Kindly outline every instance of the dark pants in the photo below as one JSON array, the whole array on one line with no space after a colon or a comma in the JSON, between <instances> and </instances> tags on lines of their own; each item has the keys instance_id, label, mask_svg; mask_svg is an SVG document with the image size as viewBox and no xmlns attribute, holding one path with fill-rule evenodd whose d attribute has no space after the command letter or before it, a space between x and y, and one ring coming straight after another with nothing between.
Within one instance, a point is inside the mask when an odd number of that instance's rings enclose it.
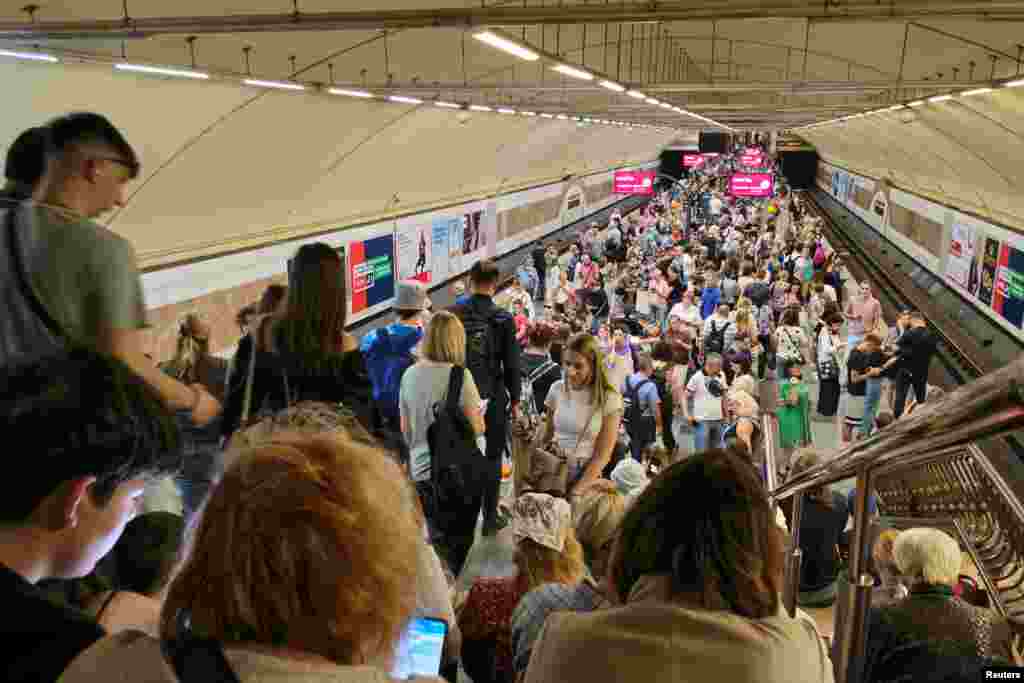
<instances>
[{"instance_id":1,"label":"dark pants","mask_svg":"<svg viewBox=\"0 0 1024 683\"><path fill-rule=\"evenodd\" d=\"M475 538L476 522L480 512L481 502L481 491L467 491L459 498L446 500L443 505L438 505L432 499L432 492L425 482L418 482L416 487L427 517L427 521L431 542L438 555L457 578L461 573Z\"/></svg>"},{"instance_id":2,"label":"dark pants","mask_svg":"<svg viewBox=\"0 0 1024 683\"><path fill-rule=\"evenodd\" d=\"M546 285L546 269L538 269L538 283L536 300L539 301L542 307L545 299Z\"/></svg>"},{"instance_id":3,"label":"dark pants","mask_svg":"<svg viewBox=\"0 0 1024 683\"><path fill-rule=\"evenodd\" d=\"M501 397L495 397L490 401L485 415L486 461L484 474L482 503L483 507L483 530L485 534L497 530L497 512L500 493L502 456L506 448L509 428L507 396L501 388Z\"/></svg>"},{"instance_id":4,"label":"dark pants","mask_svg":"<svg viewBox=\"0 0 1024 683\"><path fill-rule=\"evenodd\" d=\"M903 371L896 379L894 401L894 417L899 418L903 413L909 389L913 387L918 403L924 403L926 399L927 385L927 376L924 372L919 375L913 375Z\"/></svg>"}]
</instances>

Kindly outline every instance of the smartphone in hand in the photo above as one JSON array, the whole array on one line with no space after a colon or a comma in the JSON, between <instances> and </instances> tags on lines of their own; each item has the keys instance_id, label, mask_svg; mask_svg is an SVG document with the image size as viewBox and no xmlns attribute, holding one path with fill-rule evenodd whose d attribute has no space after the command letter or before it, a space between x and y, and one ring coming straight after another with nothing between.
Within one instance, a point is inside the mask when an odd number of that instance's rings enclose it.
<instances>
[{"instance_id":1,"label":"smartphone in hand","mask_svg":"<svg viewBox=\"0 0 1024 683\"><path fill-rule=\"evenodd\" d=\"M402 636L398 646L391 675L395 680L413 680L420 677L437 677L440 672L445 642L449 626L447 622L440 619L424 617L415 617L410 622Z\"/></svg>"}]
</instances>

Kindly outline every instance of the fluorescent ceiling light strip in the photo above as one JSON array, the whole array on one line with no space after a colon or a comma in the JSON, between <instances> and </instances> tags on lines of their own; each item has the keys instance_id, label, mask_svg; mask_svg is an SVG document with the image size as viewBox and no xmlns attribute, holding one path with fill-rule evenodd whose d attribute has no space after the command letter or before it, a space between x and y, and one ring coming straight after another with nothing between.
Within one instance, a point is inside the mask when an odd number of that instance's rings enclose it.
<instances>
[{"instance_id":1,"label":"fluorescent ceiling light strip","mask_svg":"<svg viewBox=\"0 0 1024 683\"><path fill-rule=\"evenodd\" d=\"M594 76L588 72L565 64L560 64L552 68L552 70L567 76L583 80L593 80Z\"/></svg>"},{"instance_id":2,"label":"fluorescent ceiling light strip","mask_svg":"<svg viewBox=\"0 0 1024 683\"><path fill-rule=\"evenodd\" d=\"M1017 87L1024 86L1024 79L1019 79L1021 80L1016 80L1008 82L1003 85L1006 87Z\"/></svg>"},{"instance_id":3,"label":"fluorescent ceiling light strip","mask_svg":"<svg viewBox=\"0 0 1024 683\"><path fill-rule=\"evenodd\" d=\"M906 105L909 107L917 107L921 106L925 104L925 100L918 100L910 102Z\"/></svg>"},{"instance_id":4,"label":"fluorescent ceiling light strip","mask_svg":"<svg viewBox=\"0 0 1024 683\"><path fill-rule=\"evenodd\" d=\"M628 96L638 99L646 99L646 95L639 91L633 90L629 90L627 93Z\"/></svg>"},{"instance_id":5,"label":"fluorescent ceiling light strip","mask_svg":"<svg viewBox=\"0 0 1024 683\"><path fill-rule=\"evenodd\" d=\"M660 105L660 101L654 98L646 98L645 101L646 102L650 104L656 105Z\"/></svg>"},{"instance_id":6,"label":"fluorescent ceiling light strip","mask_svg":"<svg viewBox=\"0 0 1024 683\"><path fill-rule=\"evenodd\" d=\"M374 98L373 94L365 91L355 90L351 90L335 88L328 89L328 93L341 96L361 98Z\"/></svg>"},{"instance_id":7,"label":"fluorescent ceiling light strip","mask_svg":"<svg viewBox=\"0 0 1024 683\"><path fill-rule=\"evenodd\" d=\"M409 104L422 104L422 100L416 98L401 96L392 95L387 97L389 100L395 102Z\"/></svg>"},{"instance_id":8,"label":"fluorescent ceiling light strip","mask_svg":"<svg viewBox=\"0 0 1024 683\"><path fill-rule=\"evenodd\" d=\"M439 107L453 109L462 109L460 104L441 101L435 101L434 104Z\"/></svg>"},{"instance_id":9,"label":"fluorescent ceiling light strip","mask_svg":"<svg viewBox=\"0 0 1024 683\"><path fill-rule=\"evenodd\" d=\"M521 115L529 117L533 117L537 116L536 112L530 111L523 111L519 112Z\"/></svg>"},{"instance_id":10,"label":"fluorescent ceiling light strip","mask_svg":"<svg viewBox=\"0 0 1024 683\"><path fill-rule=\"evenodd\" d=\"M477 33L473 37L482 42L498 49L527 61L535 61L539 59L539 55L531 50L503 37L488 31Z\"/></svg>"},{"instance_id":11,"label":"fluorescent ceiling light strip","mask_svg":"<svg viewBox=\"0 0 1024 683\"><path fill-rule=\"evenodd\" d=\"M953 99L954 95L945 94L947 95L941 95L928 98L927 102L938 102L945 101Z\"/></svg>"},{"instance_id":12,"label":"fluorescent ceiling light strip","mask_svg":"<svg viewBox=\"0 0 1024 683\"><path fill-rule=\"evenodd\" d=\"M515 109L507 108L500 108L499 107L498 112L502 114L516 114L516 110Z\"/></svg>"},{"instance_id":13,"label":"fluorescent ceiling light strip","mask_svg":"<svg viewBox=\"0 0 1024 683\"><path fill-rule=\"evenodd\" d=\"M57 63L59 59L51 55L41 53L0 50L0 57L7 57L31 61L35 61L51 63Z\"/></svg>"},{"instance_id":14,"label":"fluorescent ceiling light strip","mask_svg":"<svg viewBox=\"0 0 1024 683\"><path fill-rule=\"evenodd\" d=\"M474 111L489 112L494 110L490 107L482 105L472 105L468 108L471 110Z\"/></svg>"},{"instance_id":15,"label":"fluorescent ceiling light strip","mask_svg":"<svg viewBox=\"0 0 1024 683\"><path fill-rule=\"evenodd\" d=\"M209 74L190 70L183 70L141 65L125 63L119 63L115 65L115 69L122 71L187 78L204 80L210 78Z\"/></svg>"},{"instance_id":16,"label":"fluorescent ceiling light strip","mask_svg":"<svg viewBox=\"0 0 1024 683\"><path fill-rule=\"evenodd\" d=\"M306 89L306 86L300 84L284 82L247 79L243 81L243 83L250 86L267 88L302 91Z\"/></svg>"},{"instance_id":17,"label":"fluorescent ceiling light strip","mask_svg":"<svg viewBox=\"0 0 1024 683\"><path fill-rule=\"evenodd\" d=\"M559 114L554 118L556 118L560 120L567 120L569 117L565 114Z\"/></svg>"},{"instance_id":18,"label":"fluorescent ceiling light strip","mask_svg":"<svg viewBox=\"0 0 1024 683\"><path fill-rule=\"evenodd\" d=\"M544 112L546 113L541 113L540 116L544 118L550 118L548 119L554 118L554 115L549 113L548 113Z\"/></svg>"},{"instance_id":19,"label":"fluorescent ceiling light strip","mask_svg":"<svg viewBox=\"0 0 1024 683\"><path fill-rule=\"evenodd\" d=\"M885 111L895 111L899 110L903 108L903 105L896 105L886 109Z\"/></svg>"},{"instance_id":20,"label":"fluorescent ceiling light strip","mask_svg":"<svg viewBox=\"0 0 1024 683\"><path fill-rule=\"evenodd\" d=\"M666 102L662 102L658 105L660 106L667 109L672 109L673 107L674 106L669 103Z\"/></svg>"},{"instance_id":21,"label":"fluorescent ceiling light strip","mask_svg":"<svg viewBox=\"0 0 1024 683\"><path fill-rule=\"evenodd\" d=\"M962 96L969 96L983 94L993 92L992 88L983 87L966 91L961 93Z\"/></svg>"},{"instance_id":22,"label":"fluorescent ceiling light strip","mask_svg":"<svg viewBox=\"0 0 1024 683\"><path fill-rule=\"evenodd\" d=\"M620 84L610 81L606 80L602 80L598 84L605 88L617 92L625 92L626 88Z\"/></svg>"}]
</instances>

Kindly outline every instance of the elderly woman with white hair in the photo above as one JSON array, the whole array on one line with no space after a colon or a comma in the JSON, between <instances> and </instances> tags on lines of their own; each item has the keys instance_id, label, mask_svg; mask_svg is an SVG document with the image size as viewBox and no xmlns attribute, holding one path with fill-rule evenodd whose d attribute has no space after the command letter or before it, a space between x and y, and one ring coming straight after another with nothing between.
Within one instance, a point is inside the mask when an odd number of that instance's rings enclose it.
<instances>
[{"instance_id":1,"label":"elderly woman with white hair","mask_svg":"<svg viewBox=\"0 0 1024 683\"><path fill-rule=\"evenodd\" d=\"M962 558L958 542L946 533L932 528L913 528L900 533L894 543L893 554L900 573L910 584L909 596L901 601L871 610L867 620L867 642L863 681L883 683L898 680L939 681L982 680L981 667L1013 662L1010 645L1011 635L1007 621L993 611L973 606L954 596L953 587L958 579Z\"/></svg>"}]
</instances>

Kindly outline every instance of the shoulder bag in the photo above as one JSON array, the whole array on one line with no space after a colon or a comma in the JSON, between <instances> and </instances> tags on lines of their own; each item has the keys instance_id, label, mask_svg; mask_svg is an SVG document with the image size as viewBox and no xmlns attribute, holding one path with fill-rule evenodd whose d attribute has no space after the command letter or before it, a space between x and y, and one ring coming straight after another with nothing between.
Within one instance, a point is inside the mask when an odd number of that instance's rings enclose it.
<instances>
[{"instance_id":1,"label":"shoulder bag","mask_svg":"<svg viewBox=\"0 0 1024 683\"><path fill-rule=\"evenodd\" d=\"M541 428L530 445L529 464L529 471L524 480L527 490L544 493L564 498L568 490L570 454L566 453L557 443L554 438L545 442L546 430ZM597 408L595 404L578 439L572 455L577 455L580 446L591 429L592 420ZM553 435L558 402L548 416L552 423L552 435ZM563 385L563 395L568 398L568 390Z\"/></svg>"},{"instance_id":2,"label":"shoulder bag","mask_svg":"<svg viewBox=\"0 0 1024 683\"><path fill-rule=\"evenodd\" d=\"M816 352L816 356L818 360L818 371L820 380L831 380L838 377L838 366L835 357L835 349L833 345L828 357L824 362L820 361L820 357ZM819 344L821 335L829 335L828 330L823 328L819 334Z\"/></svg>"}]
</instances>

